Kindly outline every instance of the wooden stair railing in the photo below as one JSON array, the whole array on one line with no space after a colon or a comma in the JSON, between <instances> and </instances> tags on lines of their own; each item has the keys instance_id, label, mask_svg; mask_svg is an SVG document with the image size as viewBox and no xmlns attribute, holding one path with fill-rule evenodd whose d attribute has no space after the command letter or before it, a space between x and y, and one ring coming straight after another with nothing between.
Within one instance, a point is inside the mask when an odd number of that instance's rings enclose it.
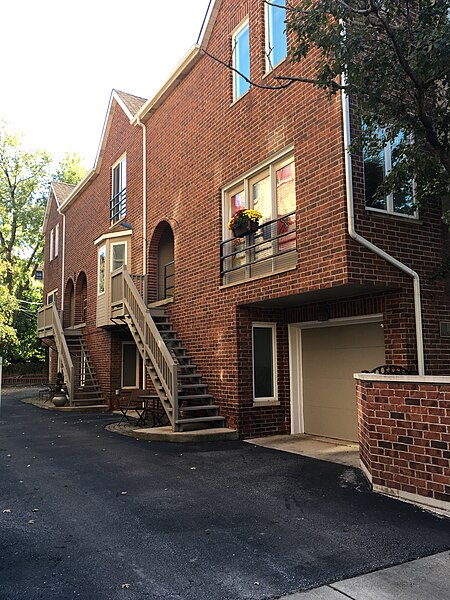
<instances>
[{"instance_id":1,"label":"wooden stair railing","mask_svg":"<svg viewBox=\"0 0 450 600\"><path fill-rule=\"evenodd\" d=\"M173 432L180 429L177 423L179 415L178 400L178 365L171 355L145 304L141 295L125 267L122 267L121 272L115 271L113 276L122 278L121 284L116 283L123 293L123 300L126 316L125 317L145 365L154 369L147 369L152 379L154 385L169 418ZM112 302L117 300L113 297Z\"/></svg>"},{"instance_id":2,"label":"wooden stair railing","mask_svg":"<svg viewBox=\"0 0 450 600\"><path fill-rule=\"evenodd\" d=\"M66 341L58 312L55 304L49 304L38 310L38 335L40 338L45 337L53 337L55 341L58 354L61 361L69 398L69 405L71 405L74 397L74 371L73 364Z\"/></svg>"}]
</instances>

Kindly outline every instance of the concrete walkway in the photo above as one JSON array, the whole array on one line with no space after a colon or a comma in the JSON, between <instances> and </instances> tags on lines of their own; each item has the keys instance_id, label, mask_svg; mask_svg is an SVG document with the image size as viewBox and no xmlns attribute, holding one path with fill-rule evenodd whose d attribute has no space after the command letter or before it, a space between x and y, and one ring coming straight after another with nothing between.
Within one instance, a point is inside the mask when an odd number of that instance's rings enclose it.
<instances>
[{"instance_id":1,"label":"concrete walkway","mask_svg":"<svg viewBox=\"0 0 450 600\"><path fill-rule=\"evenodd\" d=\"M392 567L386 569L323 586L310 591L284 596L279 600L431 600L447 600L450 596L450 552L445 552Z\"/></svg>"}]
</instances>

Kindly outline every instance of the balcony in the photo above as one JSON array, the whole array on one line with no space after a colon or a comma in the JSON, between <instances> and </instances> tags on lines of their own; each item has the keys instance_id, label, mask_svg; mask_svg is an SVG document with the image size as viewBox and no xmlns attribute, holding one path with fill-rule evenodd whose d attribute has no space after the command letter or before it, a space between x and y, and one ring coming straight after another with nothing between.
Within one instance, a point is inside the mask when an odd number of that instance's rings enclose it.
<instances>
[{"instance_id":1,"label":"balcony","mask_svg":"<svg viewBox=\"0 0 450 600\"><path fill-rule=\"evenodd\" d=\"M296 217L295 212L292 212L262 224L257 231L242 238L233 238L222 242L220 246L221 254L221 277L222 285L230 285L284 271L295 268L297 260Z\"/></svg>"}]
</instances>

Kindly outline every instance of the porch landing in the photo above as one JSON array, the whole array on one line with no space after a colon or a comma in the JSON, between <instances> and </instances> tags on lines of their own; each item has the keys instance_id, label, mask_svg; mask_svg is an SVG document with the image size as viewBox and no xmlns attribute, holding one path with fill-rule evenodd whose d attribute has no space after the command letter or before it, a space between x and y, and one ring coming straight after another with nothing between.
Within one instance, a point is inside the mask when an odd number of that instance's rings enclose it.
<instances>
[{"instance_id":1,"label":"porch landing","mask_svg":"<svg viewBox=\"0 0 450 600\"><path fill-rule=\"evenodd\" d=\"M353 467L360 468L359 447L358 443L310 435L302 434L296 434L294 435L281 435L258 438L246 439L245 442L259 446L283 451Z\"/></svg>"},{"instance_id":2,"label":"porch landing","mask_svg":"<svg viewBox=\"0 0 450 600\"><path fill-rule=\"evenodd\" d=\"M218 428L207 428L198 430L188 431L173 432L171 426L143 428L144 427L137 428L115 423L106 427L107 430L143 440L153 441L183 443L190 442L206 442L215 441L238 440L238 434L236 430L224 427Z\"/></svg>"}]
</instances>

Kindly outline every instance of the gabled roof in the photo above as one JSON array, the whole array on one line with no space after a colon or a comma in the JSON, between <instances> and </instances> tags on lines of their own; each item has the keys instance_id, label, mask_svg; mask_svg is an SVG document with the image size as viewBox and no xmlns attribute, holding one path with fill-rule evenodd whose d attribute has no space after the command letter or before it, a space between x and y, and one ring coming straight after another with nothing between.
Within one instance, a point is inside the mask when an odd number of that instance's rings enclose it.
<instances>
[{"instance_id":1,"label":"gabled roof","mask_svg":"<svg viewBox=\"0 0 450 600\"><path fill-rule=\"evenodd\" d=\"M52 197L54 198L56 203L57 209L59 209L60 205L67 199L76 186L72 184L57 181L53 181L50 185L49 196L47 200L42 228L42 231L45 233L49 215Z\"/></svg>"},{"instance_id":2,"label":"gabled roof","mask_svg":"<svg viewBox=\"0 0 450 600\"><path fill-rule=\"evenodd\" d=\"M83 179L73 190L60 206L63 213L98 174L100 170L103 155L109 130L111 125L113 100L117 103L130 121L134 118L135 112L146 103L146 99L113 89L111 93L106 114L98 150L93 169L88 172Z\"/></svg>"},{"instance_id":3,"label":"gabled roof","mask_svg":"<svg viewBox=\"0 0 450 600\"><path fill-rule=\"evenodd\" d=\"M123 103L126 108L130 114L130 119L135 116L135 115L145 103L147 99L123 92L118 90L114 90L119 98Z\"/></svg>"}]
</instances>

